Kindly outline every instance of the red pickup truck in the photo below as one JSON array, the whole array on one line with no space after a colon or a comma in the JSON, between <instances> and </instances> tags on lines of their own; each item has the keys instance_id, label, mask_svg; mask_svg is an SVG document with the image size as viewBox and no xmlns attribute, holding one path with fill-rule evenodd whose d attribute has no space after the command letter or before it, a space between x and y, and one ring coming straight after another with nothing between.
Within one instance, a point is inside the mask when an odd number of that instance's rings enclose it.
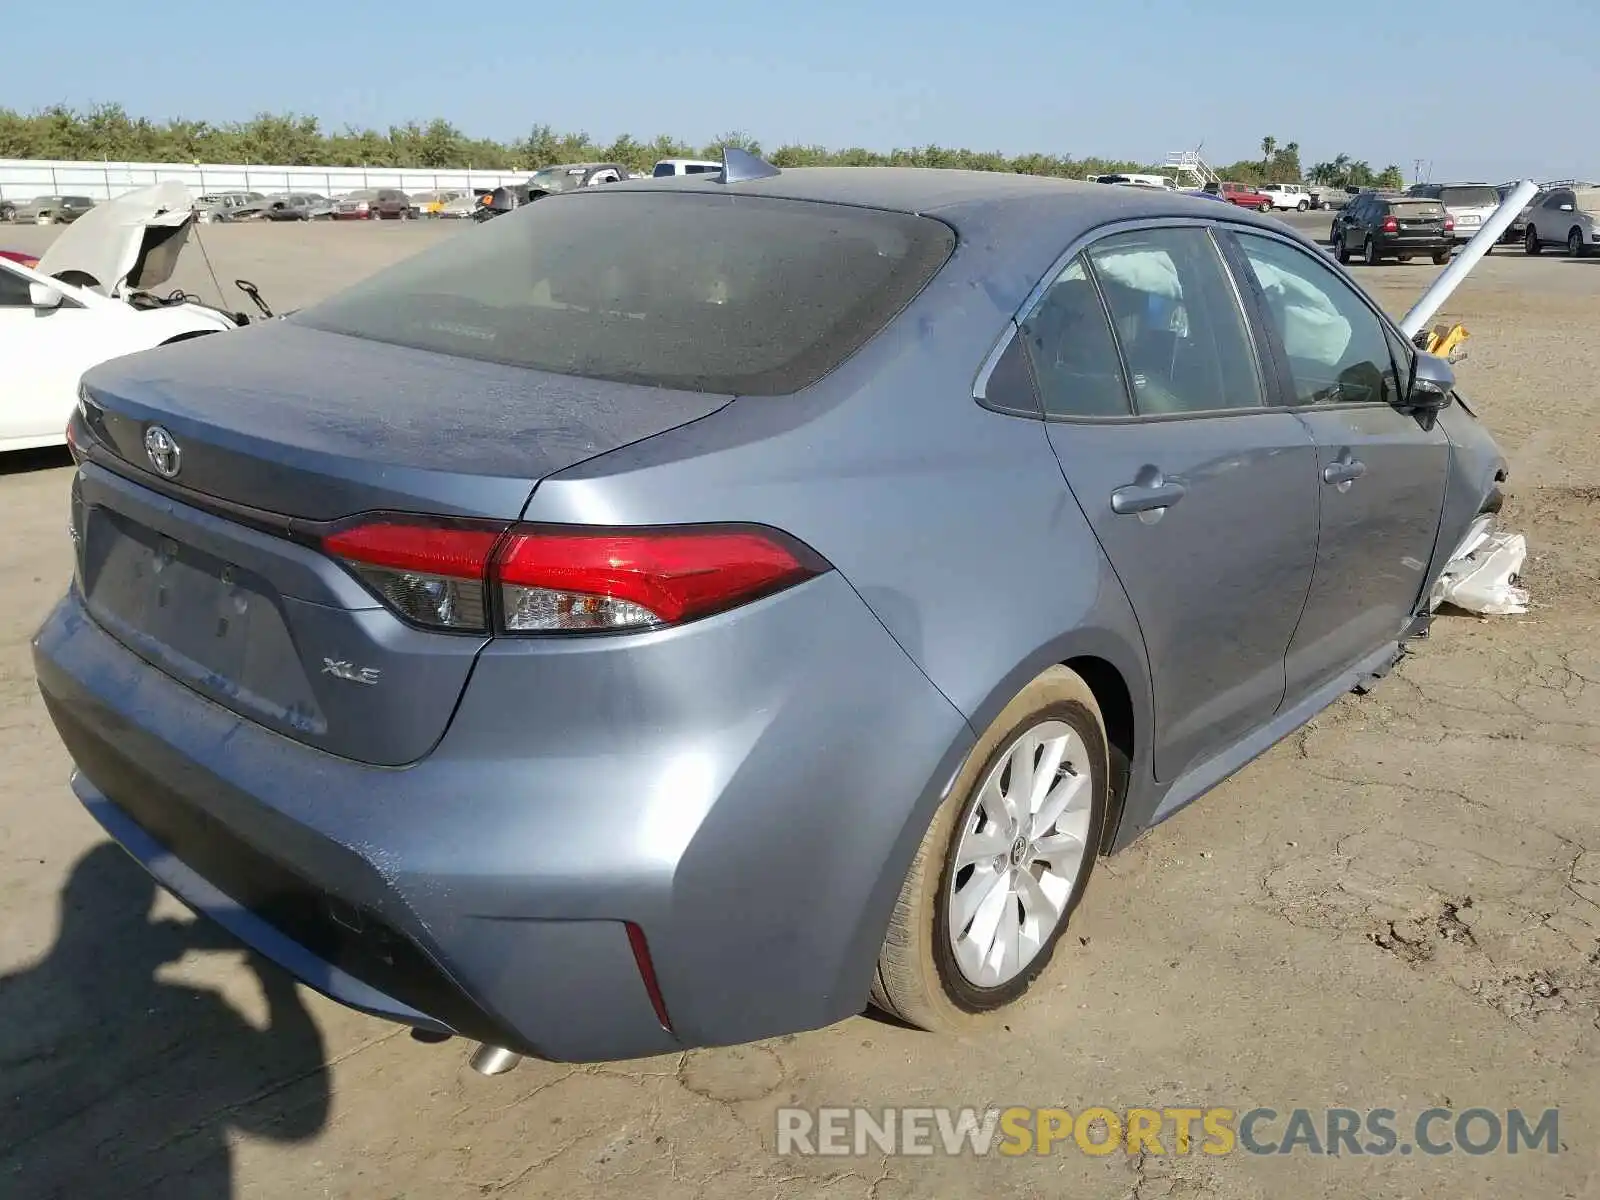
<instances>
[{"instance_id":1,"label":"red pickup truck","mask_svg":"<svg viewBox=\"0 0 1600 1200\"><path fill-rule=\"evenodd\" d=\"M1271 197L1250 185L1234 182L1221 182L1220 193L1222 198L1233 204L1265 213L1272 210L1273 206Z\"/></svg>"}]
</instances>

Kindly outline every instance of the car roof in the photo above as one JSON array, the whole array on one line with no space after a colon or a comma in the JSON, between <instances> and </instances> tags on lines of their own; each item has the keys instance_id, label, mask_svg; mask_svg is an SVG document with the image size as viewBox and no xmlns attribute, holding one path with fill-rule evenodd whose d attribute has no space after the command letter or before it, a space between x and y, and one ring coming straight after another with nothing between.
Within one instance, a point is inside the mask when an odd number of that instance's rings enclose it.
<instances>
[{"instance_id":1,"label":"car roof","mask_svg":"<svg viewBox=\"0 0 1600 1200\"><path fill-rule=\"evenodd\" d=\"M1073 216L1087 226L1122 217L1189 213L1194 200L1165 189L1123 189L1077 180L1001 172L899 167L815 167L786 169L777 175L725 185L715 175L647 178L634 190L703 191L845 204L910 213L930 214L961 210L969 212L1020 205L1045 206ZM1214 218L1217 211L1209 204L1200 208Z\"/></svg>"}]
</instances>

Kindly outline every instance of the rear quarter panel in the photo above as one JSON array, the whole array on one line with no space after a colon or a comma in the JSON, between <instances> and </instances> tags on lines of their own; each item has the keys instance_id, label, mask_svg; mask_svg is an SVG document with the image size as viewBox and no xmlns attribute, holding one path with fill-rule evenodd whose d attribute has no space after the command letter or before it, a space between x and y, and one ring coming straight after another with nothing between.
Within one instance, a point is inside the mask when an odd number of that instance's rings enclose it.
<instances>
[{"instance_id":1,"label":"rear quarter panel","mask_svg":"<svg viewBox=\"0 0 1600 1200\"><path fill-rule=\"evenodd\" d=\"M1041 421L992 413L970 397L974 378L1021 297L1071 238L1066 232L1042 260L1005 264L981 235L962 243L942 273L886 331L814 388L790 397L744 397L714 416L568 469L539 483L524 514L526 520L610 524L743 521L773 525L802 539L832 563L902 650L979 732L1028 681L1050 665L1080 656L1100 657L1117 669L1130 695L1139 746L1149 745L1149 673L1131 608L1064 480ZM873 956L901 879L939 800L911 795L858 797L860 803L892 807L897 838L882 840L866 858L883 864L876 902L863 916ZM1141 751L1133 776L1148 775ZM870 975L870 955L857 968Z\"/></svg>"}]
</instances>

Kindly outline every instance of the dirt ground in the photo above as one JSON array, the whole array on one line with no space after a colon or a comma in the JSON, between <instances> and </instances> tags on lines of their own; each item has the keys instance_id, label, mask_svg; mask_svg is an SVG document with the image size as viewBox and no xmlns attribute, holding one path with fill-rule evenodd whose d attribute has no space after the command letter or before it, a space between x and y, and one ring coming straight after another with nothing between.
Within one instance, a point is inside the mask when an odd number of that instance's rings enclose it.
<instances>
[{"instance_id":1,"label":"dirt ground","mask_svg":"<svg viewBox=\"0 0 1600 1200\"><path fill-rule=\"evenodd\" d=\"M964 1042L908 1031L869 1017L759 1045L582 1069L530 1061L493 1080L469 1072L460 1042L428 1045L295 986L197 923L105 842L65 788L69 766L35 691L26 643L70 576L64 511L70 473L61 456L35 455L0 466L4 530L0 577L0 1196L327 1197L834 1197L879 1200L942 1196L1155 1198L1600 1197L1600 378L1600 263L1514 255L1489 258L1449 306L1472 333L1462 386L1513 459L1507 523L1528 533L1533 611L1517 618L1447 617L1371 695L1348 697L1258 762L1099 869L1059 960L1003 1031ZM784 1105L1113 1107L1394 1108L1404 1117L1431 1106L1560 1109L1559 1153L1372 1157L1108 1155L809 1158L776 1156L775 1109ZM204 240L220 278L252 277L275 304L294 307L454 228L215 227ZM1412 264L1362 272L1386 305L1402 311L1436 269ZM191 247L178 283L200 290L205 262ZM49 231L4 230L5 245L39 246Z\"/></svg>"}]
</instances>

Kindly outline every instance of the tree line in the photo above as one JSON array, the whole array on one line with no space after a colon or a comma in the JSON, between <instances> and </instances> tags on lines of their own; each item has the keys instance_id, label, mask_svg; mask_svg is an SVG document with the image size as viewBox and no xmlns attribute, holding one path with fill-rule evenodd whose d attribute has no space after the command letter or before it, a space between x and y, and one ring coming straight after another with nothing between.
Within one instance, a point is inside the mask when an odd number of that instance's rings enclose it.
<instances>
[{"instance_id":1,"label":"tree line","mask_svg":"<svg viewBox=\"0 0 1600 1200\"><path fill-rule=\"evenodd\" d=\"M383 131L349 128L326 132L316 117L291 114L261 114L248 121L220 124L181 118L159 121L129 115L119 104L104 104L82 111L59 104L26 114L0 107L0 158L146 162L194 162L384 168L530 170L555 164L591 160L615 161L641 172L666 157L718 158L725 146L738 146L781 166L914 166L986 170L1075 178L1106 172L1160 172L1160 166L1129 160L1037 153L1013 155L932 145L887 151L794 144L768 148L738 130L698 146L664 135L645 141L625 134L606 144L583 133L558 133L550 125L536 124L524 138L509 142L471 137L447 121L411 122ZM1263 157L1218 168L1222 177L1246 183L1299 182L1302 178L1298 143L1262 139ZM1376 174L1368 163L1342 155L1313 167L1309 177L1316 183L1400 186L1398 166Z\"/></svg>"}]
</instances>

